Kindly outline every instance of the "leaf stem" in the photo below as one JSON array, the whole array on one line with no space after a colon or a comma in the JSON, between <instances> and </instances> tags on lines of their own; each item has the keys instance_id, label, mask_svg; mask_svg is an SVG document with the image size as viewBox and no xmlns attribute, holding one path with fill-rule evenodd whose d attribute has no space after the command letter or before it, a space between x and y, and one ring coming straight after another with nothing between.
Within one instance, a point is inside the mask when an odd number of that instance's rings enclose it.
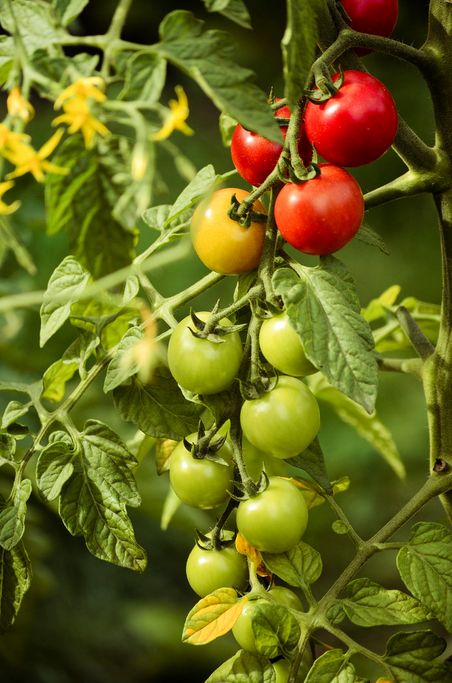
<instances>
[{"instance_id":1,"label":"leaf stem","mask_svg":"<svg viewBox=\"0 0 452 683\"><path fill-rule=\"evenodd\" d=\"M358 549L362 546L364 541L357 533L340 505L338 504L333 495L324 494L324 496L331 508L335 513L340 520L344 523L347 529L347 532L351 539Z\"/></svg>"}]
</instances>

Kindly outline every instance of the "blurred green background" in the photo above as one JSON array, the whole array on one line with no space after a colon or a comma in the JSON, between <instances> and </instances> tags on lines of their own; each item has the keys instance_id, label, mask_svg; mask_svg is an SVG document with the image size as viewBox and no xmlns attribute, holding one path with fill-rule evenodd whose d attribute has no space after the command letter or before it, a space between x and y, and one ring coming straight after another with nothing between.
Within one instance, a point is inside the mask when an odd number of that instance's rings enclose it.
<instances>
[{"instance_id":1,"label":"blurred green background","mask_svg":"<svg viewBox=\"0 0 452 683\"><path fill-rule=\"evenodd\" d=\"M52 511L35 499L30 505L29 524L25 539L34 566L34 580L13 630L0 638L0 679L2 683L100 683L201 682L236 649L231 635L200 649L180 644L184 616L197 600L185 581L185 559L194 541L194 527L207 530L214 516L182 506L166 532L160 531L160 517L168 483L166 477L157 478L151 457L140 465L138 476L143 505L133 516L138 540L149 552L149 567L142 576L103 563L90 556L80 538L72 538ZM427 429L421 388L412 377L385 375L381 379L378 409L394 435L407 468L407 480L401 483L376 453L328 410L323 410L321 438L331 479L348 474L353 482L341 502L361 535L370 535L406 501L423 481L427 470ZM404 296L412 295L426 301L440 301L439 254L433 203L427 196L398 201L369 212L367 222L382 235L391 252L388 257L356 240L339 254L355 277L363 305L392 284L400 284ZM157 40L158 23L170 9L191 9L213 28L229 29L238 45L239 62L254 69L261 87L282 94L280 40L285 26L284 2L248 0L255 32L239 28L217 15L207 15L201 2L134 1L124 38L147 43ZM34 278L19 270L12 258L2 268L1 293L44 288L51 272L68 251L65 236L46 236L41 189L31 182L22 193L23 206L14 222L39 268ZM37 379L72 339L72 330L64 328L42 349L38 349L38 312L21 311L7 319L0 340L0 376L30 380ZM211 162L220 173L232 168L228 150L222 146L218 130L218 113L196 86L171 68L167 96L173 96L172 85L182 82L188 94L191 112L189 122L197 134L190 139L176 133L173 139L198 169ZM391 88L403 117L429 142L433 141L432 110L425 85L411 66L376 55L366 57L366 66ZM323 553L324 573L313 591L320 595L350 558L352 549L347 540L331 532L332 515L324 505L313 510L306 540ZM400 0L400 19L394 36L420 46L426 29L427 0ZM98 383L76 408L76 423L95 416L130 437L127 425L122 425ZM194 256L155 274L155 284L165 293L177 291L206 273ZM403 166L391 151L382 160L355 172L365 192L396 176ZM76 30L82 33L104 33L116 2L93 0L80 17ZM397 584L393 552L373 559L365 572L389 587ZM167 188L156 199L156 204L174 200L183 185L166 158L162 157L160 169L166 177ZM382 627L354 633L366 645L382 650L387 633ZM231 292L231 280L202 300L206 306ZM155 236L143 226L140 243L145 247ZM439 505L432 504L422 516L441 517ZM48 110L42 105L35 125L48 120Z\"/></svg>"}]
</instances>

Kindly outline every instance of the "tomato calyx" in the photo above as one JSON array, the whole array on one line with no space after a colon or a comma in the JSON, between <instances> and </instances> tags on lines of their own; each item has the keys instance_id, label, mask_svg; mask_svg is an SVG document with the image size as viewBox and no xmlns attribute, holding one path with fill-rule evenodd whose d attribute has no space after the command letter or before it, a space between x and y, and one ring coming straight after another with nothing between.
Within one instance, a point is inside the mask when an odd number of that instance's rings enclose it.
<instances>
[{"instance_id":1,"label":"tomato calyx","mask_svg":"<svg viewBox=\"0 0 452 683\"><path fill-rule=\"evenodd\" d=\"M276 387L278 380L278 376L274 373L267 375L261 374L256 378L251 381L245 380L240 380L240 389L241 395L244 400L253 400L272 390Z\"/></svg>"},{"instance_id":2,"label":"tomato calyx","mask_svg":"<svg viewBox=\"0 0 452 683\"><path fill-rule=\"evenodd\" d=\"M249 202L240 203L234 193L231 198L230 206L227 212L228 217L233 220L238 222L243 227L250 227L253 222L267 222L267 215L263 213L257 212L252 210L252 203L250 207ZM240 208L245 204L246 208L244 211L240 211Z\"/></svg>"},{"instance_id":3,"label":"tomato calyx","mask_svg":"<svg viewBox=\"0 0 452 683\"><path fill-rule=\"evenodd\" d=\"M196 529L195 532L195 541L197 546L203 550L210 551L218 551L224 548L230 547L235 544L236 532L223 530L223 529L214 527L212 530L205 534Z\"/></svg>"},{"instance_id":4,"label":"tomato calyx","mask_svg":"<svg viewBox=\"0 0 452 683\"><path fill-rule=\"evenodd\" d=\"M231 498L235 501L239 503L250 499L265 491L269 485L269 478L265 470L263 470L257 482L253 482L250 480L245 484L242 482L235 482L235 487L238 492L231 494Z\"/></svg>"},{"instance_id":5,"label":"tomato calyx","mask_svg":"<svg viewBox=\"0 0 452 683\"><path fill-rule=\"evenodd\" d=\"M193 458L199 460L206 459L229 467L229 463L218 454L220 450L227 440L227 433L215 438L219 428L215 426L211 429L206 431L204 424L200 421L196 441L192 442L185 438L183 440L184 446L191 454Z\"/></svg>"},{"instance_id":6,"label":"tomato calyx","mask_svg":"<svg viewBox=\"0 0 452 683\"><path fill-rule=\"evenodd\" d=\"M338 73L338 77L333 81L329 72L322 70L315 76L315 88L305 91L305 94L308 100L314 104L322 104L336 95L344 82L344 75L342 67L339 65Z\"/></svg>"},{"instance_id":7,"label":"tomato calyx","mask_svg":"<svg viewBox=\"0 0 452 683\"><path fill-rule=\"evenodd\" d=\"M247 326L243 324L223 326L218 323L211 324L209 320L205 321L201 320L193 311L190 311L190 315L195 329L190 327L188 328L193 336L200 339L206 339L211 342L216 343L223 343L225 335L240 331ZM216 316L219 307L219 303L218 301L211 313L212 317Z\"/></svg>"}]
</instances>

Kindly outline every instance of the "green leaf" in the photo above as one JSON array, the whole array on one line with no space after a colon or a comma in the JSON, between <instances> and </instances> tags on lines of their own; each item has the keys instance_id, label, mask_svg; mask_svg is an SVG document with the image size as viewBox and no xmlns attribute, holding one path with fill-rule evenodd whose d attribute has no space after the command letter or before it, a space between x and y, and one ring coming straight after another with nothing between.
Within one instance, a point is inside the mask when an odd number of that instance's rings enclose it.
<instances>
[{"instance_id":1,"label":"green leaf","mask_svg":"<svg viewBox=\"0 0 452 683\"><path fill-rule=\"evenodd\" d=\"M320 266L314 267L296 266L297 273L287 267L276 271L273 277L275 292L282 297L292 324L301 337L307 357L327 378L330 383L366 409L367 413L373 413L377 391L378 374L376 360L373 348L373 338L369 325L360 315L360 306L353 280L343 264L334 257L324 257Z\"/></svg>"},{"instance_id":2,"label":"green leaf","mask_svg":"<svg viewBox=\"0 0 452 683\"><path fill-rule=\"evenodd\" d=\"M369 225L362 224L358 232L356 233L355 238L362 242L366 244L377 248L386 255L390 254L389 250L384 241L376 231L372 229Z\"/></svg>"},{"instance_id":3,"label":"green leaf","mask_svg":"<svg viewBox=\"0 0 452 683\"><path fill-rule=\"evenodd\" d=\"M244 650L239 650L236 654L218 667L204 683L275 683L276 678L274 669L268 659L251 653Z\"/></svg>"},{"instance_id":4,"label":"green leaf","mask_svg":"<svg viewBox=\"0 0 452 683\"><path fill-rule=\"evenodd\" d=\"M397 556L397 566L401 577L406 586L421 603L444 625L448 632L452 633L452 530L438 523L420 522L412 528L408 544L402 547Z\"/></svg>"},{"instance_id":5,"label":"green leaf","mask_svg":"<svg viewBox=\"0 0 452 683\"><path fill-rule=\"evenodd\" d=\"M37 271L36 266L31 255L25 247L19 240L17 235L5 220L0 220L0 265L2 264L8 252L12 252L18 264L31 275L35 275ZM1 54L0 52L0 86L1 84ZM0 51L1 49L1 41L0 43Z\"/></svg>"},{"instance_id":6,"label":"green leaf","mask_svg":"<svg viewBox=\"0 0 452 683\"><path fill-rule=\"evenodd\" d=\"M177 384L169 375L157 370L154 375L152 384L145 386L135 379L129 385L117 387L114 391L115 404L123 420L135 423L144 433L161 438L170 438L179 440L188 434L196 431L202 406L186 401L181 393Z\"/></svg>"},{"instance_id":7,"label":"green leaf","mask_svg":"<svg viewBox=\"0 0 452 683\"><path fill-rule=\"evenodd\" d=\"M332 486L327 474L323 453L317 437L304 452L293 458L287 459L287 463L293 466L301 469L309 474L321 487L326 493L332 493Z\"/></svg>"},{"instance_id":8,"label":"green leaf","mask_svg":"<svg viewBox=\"0 0 452 683\"><path fill-rule=\"evenodd\" d=\"M237 120L233 118L227 114L221 112L219 119L219 127L221 135L223 145L226 147L230 147L233 133L237 125Z\"/></svg>"},{"instance_id":9,"label":"green leaf","mask_svg":"<svg viewBox=\"0 0 452 683\"><path fill-rule=\"evenodd\" d=\"M40 454L36 466L36 474L37 484L44 497L49 501L56 499L60 494L63 486L73 474L74 467L71 461L74 456L74 452L67 440L63 441L54 441L44 448Z\"/></svg>"},{"instance_id":10,"label":"green leaf","mask_svg":"<svg viewBox=\"0 0 452 683\"><path fill-rule=\"evenodd\" d=\"M297 620L289 611L285 606L262 601L257 603L253 611L252 624L252 628L255 639L257 649L259 653L269 658L276 657L280 651L289 652L296 648L300 635L300 627Z\"/></svg>"},{"instance_id":11,"label":"green leaf","mask_svg":"<svg viewBox=\"0 0 452 683\"><path fill-rule=\"evenodd\" d=\"M108 393L123 383L139 371L139 364L131 360L126 362L128 354L130 358L130 351L136 343L143 339L143 333L139 327L132 327L126 333L117 346L114 355L107 368L104 384L104 392Z\"/></svg>"},{"instance_id":12,"label":"green leaf","mask_svg":"<svg viewBox=\"0 0 452 683\"><path fill-rule=\"evenodd\" d=\"M401 289L400 285L392 285L383 292L379 297L372 299L366 307L362 309L361 314L368 322L373 322L381 318L386 318L388 311L395 303L400 293Z\"/></svg>"},{"instance_id":13,"label":"green leaf","mask_svg":"<svg viewBox=\"0 0 452 683\"><path fill-rule=\"evenodd\" d=\"M48 5L34 0L14 0L11 11L7 3L0 3L0 24L7 32L13 35L16 33L16 24L19 29L21 40L25 50L29 55L39 48L47 48L53 43L67 35L57 27Z\"/></svg>"},{"instance_id":14,"label":"green leaf","mask_svg":"<svg viewBox=\"0 0 452 683\"><path fill-rule=\"evenodd\" d=\"M318 374L309 379L309 387L319 401L324 401L330 405L341 420L348 424L376 450L386 461L393 470L402 480L405 476L406 471L396 444L390 432L380 419L375 411L369 415L364 409L327 382L324 378Z\"/></svg>"},{"instance_id":15,"label":"green leaf","mask_svg":"<svg viewBox=\"0 0 452 683\"><path fill-rule=\"evenodd\" d=\"M210 12L218 12L239 25L248 29L252 28L250 15L243 1L241 0L203 0L207 10Z\"/></svg>"},{"instance_id":16,"label":"green leaf","mask_svg":"<svg viewBox=\"0 0 452 683\"><path fill-rule=\"evenodd\" d=\"M194 80L218 108L238 120L243 126L277 142L282 142L280 130L269 106L264 92L253 82L254 76L253 72L238 65L235 61L235 47L231 43L231 36L225 32L214 30L203 31L203 22L195 18L192 13L184 10L176 10L166 16L160 26L161 41L156 47L159 53Z\"/></svg>"},{"instance_id":17,"label":"green leaf","mask_svg":"<svg viewBox=\"0 0 452 683\"><path fill-rule=\"evenodd\" d=\"M21 417L27 413L32 404L31 402L25 404L12 400L6 407L2 419L1 424L1 428L6 430L9 426L15 422Z\"/></svg>"},{"instance_id":18,"label":"green leaf","mask_svg":"<svg viewBox=\"0 0 452 683\"><path fill-rule=\"evenodd\" d=\"M110 136L108 142L99 142L97 148L86 150L80 136L71 136L61 144L53 158L54 162L69 169L69 175L49 174L46 179L45 194L49 235L65 229L70 233L70 247L77 259L88 268L94 277L98 277L130 264L133 257L137 233L134 225L140 213L133 196L122 208L121 217L114 213L119 197L131 189L130 160L127 160L118 140Z\"/></svg>"},{"instance_id":19,"label":"green leaf","mask_svg":"<svg viewBox=\"0 0 452 683\"><path fill-rule=\"evenodd\" d=\"M394 678L394 683L448 683L452 678L452 667L450 662L435 661L443 652L446 646L446 642L436 634L427 630L418 632L404 632L396 634L389 639L384 660L388 665Z\"/></svg>"},{"instance_id":20,"label":"green leaf","mask_svg":"<svg viewBox=\"0 0 452 683\"><path fill-rule=\"evenodd\" d=\"M346 597L338 601L351 621L359 626L370 627L381 625L413 624L429 620L431 616L416 599L398 590L388 590L368 578L360 578L348 584Z\"/></svg>"},{"instance_id":21,"label":"green leaf","mask_svg":"<svg viewBox=\"0 0 452 683\"><path fill-rule=\"evenodd\" d=\"M83 535L88 550L98 558L137 571L144 571L146 564L146 556L144 550L136 542L132 525L127 513L126 506L136 506L140 504L140 498L131 469L136 465L136 461L117 434L99 421L91 420L86 423L84 432L79 435L78 450L72 460L74 471L71 477L62 487L59 504L60 515L69 532L74 535ZM55 441L66 441L65 435L56 434Z\"/></svg>"},{"instance_id":22,"label":"green leaf","mask_svg":"<svg viewBox=\"0 0 452 683\"><path fill-rule=\"evenodd\" d=\"M0 466L9 463L14 463L14 457L16 449L16 441L14 437L8 434L0 434Z\"/></svg>"},{"instance_id":23,"label":"green leaf","mask_svg":"<svg viewBox=\"0 0 452 683\"><path fill-rule=\"evenodd\" d=\"M82 378L86 372L86 363L94 352L100 342L99 337L91 338L89 335L81 334L68 348L64 353L61 359L54 362L45 372L43 376L43 385L42 398L55 402L59 402L64 398L65 392L66 384L74 375L79 370Z\"/></svg>"},{"instance_id":24,"label":"green leaf","mask_svg":"<svg viewBox=\"0 0 452 683\"><path fill-rule=\"evenodd\" d=\"M356 675L354 667L347 659L346 655L339 649L334 649L326 652L315 661L306 678L304 683L357 683L359 679Z\"/></svg>"},{"instance_id":25,"label":"green leaf","mask_svg":"<svg viewBox=\"0 0 452 683\"><path fill-rule=\"evenodd\" d=\"M41 348L54 335L69 317L73 303L79 300L90 278L89 274L73 256L66 256L51 275L43 300L40 311L41 322L40 343Z\"/></svg>"},{"instance_id":26,"label":"green leaf","mask_svg":"<svg viewBox=\"0 0 452 683\"><path fill-rule=\"evenodd\" d=\"M14 622L21 605L24 596L31 584L31 566L23 543L19 543L10 552L0 547L0 633L6 632Z\"/></svg>"},{"instance_id":27,"label":"green leaf","mask_svg":"<svg viewBox=\"0 0 452 683\"><path fill-rule=\"evenodd\" d=\"M307 80L316 51L318 34L317 26L322 12L324 15L327 11L325 0L311 0L307 2L303 0L286 0L287 10L287 26L281 42L285 83L285 92L290 108L294 109L298 101L303 94L305 89L310 85Z\"/></svg>"},{"instance_id":28,"label":"green leaf","mask_svg":"<svg viewBox=\"0 0 452 683\"><path fill-rule=\"evenodd\" d=\"M158 101L161 95L166 79L166 61L161 56L145 51L137 51L130 54L129 58L125 61L125 73L124 86L117 98L121 100L140 101L150 103L154 103Z\"/></svg>"},{"instance_id":29,"label":"green leaf","mask_svg":"<svg viewBox=\"0 0 452 683\"><path fill-rule=\"evenodd\" d=\"M88 4L89 0L53 0L53 9L60 22L63 26L67 26L74 21L84 8Z\"/></svg>"},{"instance_id":30,"label":"green leaf","mask_svg":"<svg viewBox=\"0 0 452 683\"><path fill-rule=\"evenodd\" d=\"M293 548L286 552L281 554L269 553L262 553L263 559L266 566L269 570L290 585L303 588L317 581L322 572L322 562L320 554L308 544L301 542Z\"/></svg>"},{"instance_id":31,"label":"green leaf","mask_svg":"<svg viewBox=\"0 0 452 683\"><path fill-rule=\"evenodd\" d=\"M210 164L200 170L189 184L185 187L172 206L168 216L165 222L165 228L182 214L194 205L199 198L201 196L212 187L218 177L213 166Z\"/></svg>"},{"instance_id":32,"label":"green leaf","mask_svg":"<svg viewBox=\"0 0 452 683\"><path fill-rule=\"evenodd\" d=\"M124 290L122 302L122 306L127 306L138 294L140 289L140 285L138 277L132 273L127 279L124 286Z\"/></svg>"},{"instance_id":33,"label":"green leaf","mask_svg":"<svg viewBox=\"0 0 452 683\"><path fill-rule=\"evenodd\" d=\"M186 226L185 224L191 219L192 211L184 212L170 221L168 219L172 210L172 205L158 205L158 206L147 209L144 213L142 217L145 223L151 228L160 231L162 231L168 228L173 229L180 225L182 231Z\"/></svg>"},{"instance_id":34,"label":"green leaf","mask_svg":"<svg viewBox=\"0 0 452 683\"><path fill-rule=\"evenodd\" d=\"M0 547L8 551L12 550L20 541L23 535L25 528L25 520L27 508L27 502L32 490L32 485L30 479L23 479L20 483L15 494L13 504L3 508L0 514Z\"/></svg>"},{"instance_id":35,"label":"green leaf","mask_svg":"<svg viewBox=\"0 0 452 683\"><path fill-rule=\"evenodd\" d=\"M171 521L175 514L182 504L182 502L171 487L169 487L168 492L164 500L160 522L160 527L163 531L167 530Z\"/></svg>"},{"instance_id":36,"label":"green leaf","mask_svg":"<svg viewBox=\"0 0 452 683\"><path fill-rule=\"evenodd\" d=\"M1 35L0 38L0 85L3 85L7 81L14 63L15 53L15 45L13 37Z\"/></svg>"}]
</instances>

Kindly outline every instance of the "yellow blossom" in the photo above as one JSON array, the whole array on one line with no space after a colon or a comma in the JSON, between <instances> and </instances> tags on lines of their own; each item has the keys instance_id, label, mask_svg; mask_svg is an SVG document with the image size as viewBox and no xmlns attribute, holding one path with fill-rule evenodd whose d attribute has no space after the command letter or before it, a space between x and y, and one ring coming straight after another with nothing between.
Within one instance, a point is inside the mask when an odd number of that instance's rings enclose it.
<instances>
[{"instance_id":1,"label":"yellow blossom","mask_svg":"<svg viewBox=\"0 0 452 683\"><path fill-rule=\"evenodd\" d=\"M31 145L23 144L17 146L14 150L9 153L4 153L4 155L10 162L16 166L15 170L6 176L8 179L18 177L30 172L38 182L43 182L45 178L45 172L64 175L69 173L69 169L61 167L47 160L57 146L65 132L61 129L56 131L52 137L37 151Z\"/></svg>"},{"instance_id":2,"label":"yellow blossom","mask_svg":"<svg viewBox=\"0 0 452 683\"><path fill-rule=\"evenodd\" d=\"M93 144L96 133L104 136L110 133L108 128L92 114L88 102L81 97L74 97L63 104L63 109L65 113L59 116L53 121L53 125L66 124L69 126L68 133L71 134L81 131L87 148L91 148Z\"/></svg>"},{"instance_id":3,"label":"yellow blossom","mask_svg":"<svg viewBox=\"0 0 452 683\"><path fill-rule=\"evenodd\" d=\"M25 144L29 142L31 136L21 133L17 133L12 131L4 124L0 122L0 154L5 150L13 150L19 145Z\"/></svg>"},{"instance_id":4,"label":"yellow blossom","mask_svg":"<svg viewBox=\"0 0 452 683\"><path fill-rule=\"evenodd\" d=\"M7 205L2 199L4 193L5 193L15 185L12 181L6 181L4 182L0 182L0 215L6 215L11 214L16 211L19 207L21 203L19 200L15 201L11 204Z\"/></svg>"},{"instance_id":5,"label":"yellow blossom","mask_svg":"<svg viewBox=\"0 0 452 683\"><path fill-rule=\"evenodd\" d=\"M170 100L169 105L170 109L170 113L165 122L160 130L153 134L153 140L162 140L168 138L174 130L178 130L187 135L192 135L193 131L186 123L189 114L189 110L187 97L182 87L177 85L175 89L178 99L177 100Z\"/></svg>"},{"instance_id":6,"label":"yellow blossom","mask_svg":"<svg viewBox=\"0 0 452 683\"><path fill-rule=\"evenodd\" d=\"M25 99L21 93L20 89L16 86L10 92L7 98L7 110L10 115L21 119L25 122L28 122L34 115L34 109L30 102Z\"/></svg>"},{"instance_id":7,"label":"yellow blossom","mask_svg":"<svg viewBox=\"0 0 452 683\"><path fill-rule=\"evenodd\" d=\"M102 78L93 76L91 77L80 78L62 91L56 100L54 106L55 110L61 108L64 102L73 98L76 98L85 100L90 98L98 102L102 102L106 99L106 95L98 88L104 87L104 82Z\"/></svg>"}]
</instances>

